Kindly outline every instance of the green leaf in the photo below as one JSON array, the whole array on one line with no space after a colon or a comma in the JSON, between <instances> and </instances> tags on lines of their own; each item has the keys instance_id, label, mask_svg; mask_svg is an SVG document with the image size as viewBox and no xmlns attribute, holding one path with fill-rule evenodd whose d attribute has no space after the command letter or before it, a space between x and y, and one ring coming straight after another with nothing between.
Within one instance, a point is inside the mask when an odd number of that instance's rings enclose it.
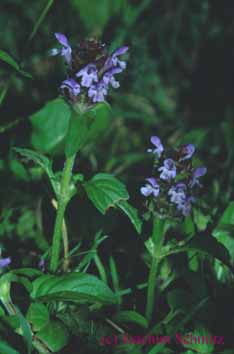
<instances>
[{"instance_id":1,"label":"green leaf","mask_svg":"<svg viewBox=\"0 0 234 354\"><path fill-rule=\"evenodd\" d=\"M49 321L49 312L47 308L44 304L40 303L35 303L31 304L28 310L26 318L32 324L33 328L34 331L38 331L42 329L45 325L46 326Z\"/></svg>"},{"instance_id":2,"label":"green leaf","mask_svg":"<svg viewBox=\"0 0 234 354\"><path fill-rule=\"evenodd\" d=\"M69 157L76 153L82 148L84 144L87 140L88 132L88 118L86 114L79 114L75 112L73 112L73 113L70 120L69 129L66 138L65 153L67 157Z\"/></svg>"},{"instance_id":3,"label":"green leaf","mask_svg":"<svg viewBox=\"0 0 234 354\"><path fill-rule=\"evenodd\" d=\"M33 77L30 74L22 70L21 69L19 64L6 52L2 50L0 50L0 60L8 64L9 65L19 73L25 77L29 78Z\"/></svg>"},{"instance_id":4,"label":"green leaf","mask_svg":"<svg viewBox=\"0 0 234 354\"><path fill-rule=\"evenodd\" d=\"M83 148L85 144L96 141L95 140L98 136L105 131L109 122L110 113L110 109L108 105L103 103L101 103L94 106L94 107L83 113L79 113L74 111L71 117L68 133L66 137L66 141L65 152L66 156L69 157L76 153Z\"/></svg>"},{"instance_id":5,"label":"green leaf","mask_svg":"<svg viewBox=\"0 0 234 354\"><path fill-rule=\"evenodd\" d=\"M80 303L91 303L96 302L102 304L112 304L116 303L116 296L105 283L100 280L95 276L84 273L72 273L65 275L61 276L47 275L40 277L33 282L33 290L30 296L34 299L40 299L43 301L51 300L55 300L72 301Z\"/></svg>"},{"instance_id":6,"label":"green leaf","mask_svg":"<svg viewBox=\"0 0 234 354\"><path fill-rule=\"evenodd\" d=\"M14 148L14 151L18 153L24 157L28 160L30 160L34 162L46 170L50 168L51 164L50 160L48 158L41 154L35 151L29 149L23 148Z\"/></svg>"},{"instance_id":7,"label":"green leaf","mask_svg":"<svg viewBox=\"0 0 234 354\"><path fill-rule=\"evenodd\" d=\"M231 201L228 206L225 210L222 216L219 221L219 226L221 225L225 225L229 224L230 225L234 225L234 201Z\"/></svg>"},{"instance_id":8,"label":"green leaf","mask_svg":"<svg viewBox=\"0 0 234 354\"><path fill-rule=\"evenodd\" d=\"M28 354L31 354L32 348L32 334L31 329L28 323L23 315L20 311L21 310L17 309L17 315L19 319L20 323L20 326L22 331L22 335L24 338L26 342L27 346L27 350Z\"/></svg>"},{"instance_id":9,"label":"green leaf","mask_svg":"<svg viewBox=\"0 0 234 354\"><path fill-rule=\"evenodd\" d=\"M139 235L141 233L142 225L142 220L139 218L137 209L136 209L133 207L126 201L120 200L117 204L120 209L128 216L135 228Z\"/></svg>"},{"instance_id":10,"label":"green leaf","mask_svg":"<svg viewBox=\"0 0 234 354\"><path fill-rule=\"evenodd\" d=\"M145 317L135 311L120 311L114 318L114 320L120 323L134 323L146 329L148 328L148 323Z\"/></svg>"},{"instance_id":11,"label":"green leaf","mask_svg":"<svg viewBox=\"0 0 234 354\"><path fill-rule=\"evenodd\" d=\"M213 257L219 260L229 267L231 266L230 262L230 258L227 250L221 243L217 241L214 237L206 235L201 235L194 237L191 241L190 240L186 246L179 247L171 250L167 252L161 254L161 258L163 258L169 255L183 252L192 251L196 251L203 254Z\"/></svg>"},{"instance_id":12,"label":"green leaf","mask_svg":"<svg viewBox=\"0 0 234 354\"><path fill-rule=\"evenodd\" d=\"M54 191L57 196L59 192L59 181L57 181L52 169L52 162L45 156L35 151L29 149L23 148L14 148L14 151L27 159L32 161L38 165L44 170L48 177L50 181Z\"/></svg>"},{"instance_id":13,"label":"green leaf","mask_svg":"<svg viewBox=\"0 0 234 354\"><path fill-rule=\"evenodd\" d=\"M185 218L181 226L182 231L186 234L184 235L190 235L188 236L192 235L192 237L195 233L195 226L194 224L191 216L189 216Z\"/></svg>"},{"instance_id":14,"label":"green leaf","mask_svg":"<svg viewBox=\"0 0 234 354\"><path fill-rule=\"evenodd\" d=\"M229 253L231 259L232 265L234 262L234 201L232 201L225 210L222 216L219 221L217 227L213 230L212 234L219 242L225 246Z\"/></svg>"},{"instance_id":15,"label":"green leaf","mask_svg":"<svg viewBox=\"0 0 234 354\"><path fill-rule=\"evenodd\" d=\"M114 177L112 175L103 173L98 173L100 174L95 175L91 180L83 184L84 187L89 198L93 203L98 210L103 214L105 214L107 210L111 207L116 207L120 201L127 200L129 197L128 193L124 184L119 181Z\"/></svg>"},{"instance_id":16,"label":"green leaf","mask_svg":"<svg viewBox=\"0 0 234 354\"><path fill-rule=\"evenodd\" d=\"M90 116L92 123L91 125L90 125L88 137L88 142L94 142L99 136L103 137L103 135L106 131L110 122L111 112L111 107L106 103L98 103L93 107L86 113Z\"/></svg>"},{"instance_id":17,"label":"green leaf","mask_svg":"<svg viewBox=\"0 0 234 354\"><path fill-rule=\"evenodd\" d=\"M34 148L43 152L52 154L60 152L67 134L69 125L69 121L71 116L71 111L69 106L62 98L58 98L49 102L41 109L37 112L33 114L30 118L32 126L32 134L31 141Z\"/></svg>"},{"instance_id":18,"label":"green leaf","mask_svg":"<svg viewBox=\"0 0 234 354\"><path fill-rule=\"evenodd\" d=\"M9 272L4 274L0 277L0 301L4 304L6 304L10 302L11 300L10 296L11 282L16 282L18 281L18 277L17 276Z\"/></svg>"},{"instance_id":19,"label":"green leaf","mask_svg":"<svg viewBox=\"0 0 234 354\"><path fill-rule=\"evenodd\" d=\"M104 173L100 173L95 175L91 180L83 184L84 187L89 198L93 203L98 210L104 215L108 209L112 207L117 207L120 209L128 216L136 230L140 234L141 232L142 222L138 216L137 210L128 203L127 200L129 197L126 187L112 175Z\"/></svg>"},{"instance_id":20,"label":"green leaf","mask_svg":"<svg viewBox=\"0 0 234 354\"><path fill-rule=\"evenodd\" d=\"M3 354L18 354L20 353L11 347L6 343L1 340L0 341L0 353Z\"/></svg>"},{"instance_id":21,"label":"green leaf","mask_svg":"<svg viewBox=\"0 0 234 354\"><path fill-rule=\"evenodd\" d=\"M201 211L197 209L193 209L193 213L194 219L195 224L196 224L199 231L205 231L209 222L210 222L211 218L211 216L210 215L206 215L201 212Z\"/></svg>"},{"instance_id":22,"label":"green leaf","mask_svg":"<svg viewBox=\"0 0 234 354\"><path fill-rule=\"evenodd\" d=\"M33 268L18 268L20 269L15 269L11 270L11 273L22 275L29 277L34 277L39 276L43 274L40 270Z\"/></svg>"},{"instance_id":23,"label":"green leaf","mask_svg":"<svg viewBox=\"0 0 234 354\"><path fill-rule=\"evenodd\" d=\"M68 332L65 326L59 321L50 321L49 323L38 332L37 333L37 337L44 343L45 343L48 348L53 352L57 352L61 350L68 342L69 336Z\"/></svg>"},{"instance_id":24,"label":"green leaf","mask_svg":"<svg viewBox=\"0 0 234 354\"><path fill-rule=\"evenodd\" d=\"M21 162L18 161L14 159L11 159L9 163L9 167L10 167L12 173L18 178L26 182L28 182L30 180L29 175L27 171Z\"/></svg>"},{"instance_id":25,"label":"green leaf","mask_svg":"<svg viewBox=\"0 0 234 354\"><path fill-rule=\"evenodd\" d=\"M184 341L181 343L185 346L184 347L194 350L199 353L204 354L209 354L213 352L214 348L214 343L206 343L205 341L200 343L195 343L189 344L183 343ZM207 337L210 338L211 336L211 335L207 329L203 328L199 328L192 332L191 335L197 338ZM187 342L189 342L189 339L187 339ZM184 336L180 337L183 338L183 337Z\"/></svg>"},{"instance_id":26,"label":"green leaf","mask_svg":"<svg viewBox=\"0 0 234 354\"><path fill-rule=\"evenodd\" d=\"M1 305L0 307L0 317L5 315L5 313Z\"/></svg>"}]
</instances>

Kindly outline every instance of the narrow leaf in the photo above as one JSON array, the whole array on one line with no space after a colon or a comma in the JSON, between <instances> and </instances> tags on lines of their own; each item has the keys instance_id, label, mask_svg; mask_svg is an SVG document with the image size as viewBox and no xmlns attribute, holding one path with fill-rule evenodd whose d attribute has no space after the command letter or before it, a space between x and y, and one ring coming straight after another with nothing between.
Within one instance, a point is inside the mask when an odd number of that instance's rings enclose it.
<instances>
[{"instance_id":1,"label":"narrow leaf","mask_svg":"<svg viewBox=\"0 0 234 354\"><path fill-rule=\"evenodd\" d=\"M120 323L134 323L146 329L148 328L148 323L145 317L135 311L120 311L114 318L114 320Z\"/></svg>"},{"instance_id":2,"label":"narrow leaf","mask_svg":"<svg viewBox=\"0 0 234 354\"><path fill-rule=\"evenodd\" d=\"M16 70L19 71L20 69L19 64L6 52L2 50L0 50L0 60L3 61L8 64Z\"/></svg>"},{"instance_id":3,"label":"narrow leaf","mask_svg":"<svg viewBox=\"0 0 234 354\"><path fill-rule=\"evenodd\" d=\"M217 241L214 237L206 235L200 235L195 237L186 245L186 246L178 248L173 249L167 252L161 254L161 258L163 258L173 254L190 251L196 251L200 253L208 255L212 257L216 258L229 267L231 266L230 263L230 258L227 250L221 243Z\"/></svg>"},{"instance_id":4,"label":"narrow leaf","mask_svg":"<svg viewBox=\"0 0 234 354\"><path fill-rule=\"evenodd\" d=\"M24 76L28 78L31 78L31 75L28 73L22 70L21 69L19 64L6 52L2 50L0 50L0 60L8 64L9 65L19 73Z\"/></svg>"},{"instance_id":5,"label":"narrow leaf","mask_svg":"<svg viewBox=\"0 0 234 354\"><path fill-rule=\"evenodd\" d=\"M20 353L11 347L6 343L1 340L0 341L0 353L5 354L18 354Z\"/></svg>"},{"instance_id":6,"label":"narrow leaf","mask_svg":"<svg viewBox=\"0 0 234 354\"><path fill-rule=\"evenodd\" d=\"M22 329L22 334L26 342L27 346L27 350L28 354L31 354L32 348L32 333L29 325L22 313L17 309L17 315L19 319L20 323L21 331Z\"/></svg>"},{"instance_id":7,"label":"narrow leaf","mask_svg":"<svg viewBox=\"0 0 234 354\"><path fill-rule=\"evenodd\" d=\"M59 191L59 182L57 181L52 169L52 164L50 160L45 156L35 151L29 149L23 148L14 148L14 151L18 153L22 156L26 158L28 160L30 160L37 164L44 170L48 177L50 181L56 195L58 195Z\"/></svg>"}]
</instances>

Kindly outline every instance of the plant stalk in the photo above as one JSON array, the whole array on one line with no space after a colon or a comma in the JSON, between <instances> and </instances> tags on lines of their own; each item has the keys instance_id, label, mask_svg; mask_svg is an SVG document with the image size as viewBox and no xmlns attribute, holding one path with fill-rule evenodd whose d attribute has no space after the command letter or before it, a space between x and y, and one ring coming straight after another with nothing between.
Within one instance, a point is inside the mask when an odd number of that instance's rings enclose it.
<instances>
[{"instance_id":1,"label":"plant stalk","mask_svg":"<svg viewBox=\"0 0 234 354\"><path fill-rule=\"evenodd\" d=\"M72 174L72 170L75 158L75 154L66 159L62 176L60 188L60 194L58 200L58 208L56 213L56 217L53 236L51 256L50 269L51 272L56 272L58 267L60 251L60 247L61 239L63 224L64 216L69 199L69 192L70 182Z\"/></svg>"},{"instance_id":2,"label":"plant stalk","mask_svg":"<svg viewBox=\"0 0 234 354\"><path fill-rule=\"evenodd\" d=\"M148 282L147 295L146 312L145 316L149 323L151 322L155 301L155 292L157 281L158 272L160 261L160 257L161 249L163 245L165 233L165 221L162 219L157 218L154 220L152 238L154 244L154 248L152 258L152 260L149 273Z\"/></svg>"}]
</instances>

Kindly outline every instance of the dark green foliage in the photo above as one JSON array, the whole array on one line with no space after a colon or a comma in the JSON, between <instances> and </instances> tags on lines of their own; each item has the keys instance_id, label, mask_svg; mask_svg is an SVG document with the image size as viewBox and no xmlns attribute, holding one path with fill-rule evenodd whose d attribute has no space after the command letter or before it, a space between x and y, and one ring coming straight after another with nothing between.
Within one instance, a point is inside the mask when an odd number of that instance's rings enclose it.
<instances>
[{"instance_id":1,"label":"dark green foliage","mask_svg":"<svg viewBox=\"0 0 234 354\"><path fill-rule=\"evenodd\" d=\"M1 0L0 5L0 258L12 257L11 267L0 269L0 354L49 354L53 353L106 354L233 354L234 310L233 300L234 242L234 122L233 79L234 7L231 1L189 0L69 0L65 1L45 0ZM120 89L111 93L107 104L99 104L87 112L75 111L60 97L59 87L65 76L62 58L49 56L49 50L57 45L53 32L65 33L73 45L88 37L97 37L114 49L125 44L129 46L128 67L120 79ZM144 177L152 174L152 158L146 153L151 135L158 135L170 147L193 142L197 151L193 166L207 165L208 172L203 181L203 192L190 217L180 221L156 219L153 230L150 215L146 213L145 202L139 191L144 182ZM59 262L56 275L49 271L54 222L59 198L64 199L66 206ZM170 336L171 344L122 344L123 333L133 336ZM224 336L224 344L177 343L176 333L186 336L191 333L195 336ZM75 154L73 174L65 197L61 189L62 171L65 158L70 158ZM152 316L146 315L148 276L154 260L155 269ZM117 336L118 345L101 345L101 338ZM45 274L37 268L42 258L44 262ZM69 246L66 250L66 235L69 235Z\"/></svg>"}]
</instances>

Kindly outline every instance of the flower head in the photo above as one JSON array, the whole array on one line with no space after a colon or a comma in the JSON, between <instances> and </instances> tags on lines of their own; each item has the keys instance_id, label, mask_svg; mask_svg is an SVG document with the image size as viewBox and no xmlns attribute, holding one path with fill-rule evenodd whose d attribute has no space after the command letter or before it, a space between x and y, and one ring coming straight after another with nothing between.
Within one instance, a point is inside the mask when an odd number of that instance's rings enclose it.
<instances>
[{"instance_id":1,"label":"flower head","mask_svg":"<svg viewBox=\"0 0 234 354\"><path fill-rule=\"evenodd\" d=\"M184 202L178 204L177 206L178 212L179 210L182 214L182 215L186 217L186 216L190 215L192 206L192 203L195 202L195 198L193 197L189 197L187 198L183 201Z\"/></svg>"},{"instance_id":2,"label":"flower head","mask_svg":"<svg viewBox=\"0 0 234 354\"><path fill-rule=\"evenodd\" d=\"M94 83L92 82L98 82L98 72L95 64L88 64L85 68L81 69L76 75L76 77L82 77L81 81L81 85L88 88Z\"/></svg>"},{"instance_id":3,"label":"flower head","mask_svg":"<svg viewBox=\"0 0 234 354\"><path fill-rule=\"evenodd\" d=\"M165 160L164 159L163 165L157 170L161 171L160 178L164 180L170 180L176 177L176 165L174 160L170 158Z\"/></svg>"},{"instance_id":4,"label":"flower head","mask_svg":"<svg viewBox=\"0 0 234 354\"><path fill-rule=\"evenodd\" d=\"M175 204L179 204L183 203L186 198L186 194L185 193L187 188L185 183L177 183L176 185L171 187L168 192L168 194L170 197L170 201Z\"/></svg>"},{"instance_id":5,"label":"flower head","mask_svg":"<svg viewBox=\"0 0 234 354\"><path fill-rule=\"evenodd\" d=\"M145 204L149 207L149 212L155 212L172 217L187 216L191 213L193 203L195 203L196 199L195 197L197 190L192 188L197 185L201 187L199 180L207 171L206 167L193 168L192 161L186 161L192 158L196 148L191 144L181 146L181 147L165 151L163 146L159 137L155 136L151 136L151 142L155 148L146 150L149 152L153 152L157 157L154 162L154 169L155 173L153 177L147 179L147 183L140 189L141 192L146 198L152 195L156 197L159 196L153 204L151 200Z\"/></svg>"},{"instance_id":6,"label":"flower head","mask_svg":"<svg viewBox=\"0 0 234 354\"><path fill-rule=\"evenodd\" d=\"M118 67L122 70L126 69L126 62L124 61L119 60L119 56L124 54L128 51L128 47L126 45L115 50L112 54L107 60L104 66L105 70L109 70L109 69L114 67Z\"/></svg>"},{"instance_id":7,"label":"flower head","mask_svg":"<svg viewBox=\"0 0 234 354\"><path fill-rule=\"evenodd\" d=\"M179 160L182 161L189 159L192 157L195 151L195 146L192 144L189 144L181 146L180 151L179 151L181 156Z\"/></svg>"},{"instance_id":8,"label":"flower head","mask_svg":"<svg viewBox=\"0 0 234 354\"><path fill-rule=\"evenodd\" d=\"M96 84L91 86L89 89L88 94L89 98L91 98L94 103L100 102L104 102L105 101L105 97L107 94L107 92L108 86L102 81Z\"/></svg>"},{"instance_id":9,"label":"flower head","mask_svg":"<svg viewBox=\"0 0 234 354\"><path fill-rule=\"evenodd\" d=\"M72 56L71 57L72 51L72 50L70 46L66 36L63 34L59 33L55 33L55 36L58 41L62 46L62 48L61 49L53 48L50 54L53 56L56 55L60 55L64 57L67 64L71 64L71 60Z\"/></svg>"},{"instance_id":10,"label":"flower head","mask_svg":"<svg viewBox=\"0 0 234 354\"><path fill-rule=\"evenodd\" d=\"M108 54L105 44L93 39L84 40L79 43L76 48L71 48L71 47L66 36L60 33L55 33L55 37L61 45L61 49L54 49L51 51L51 55L57 55L59 54L64 57L67 64L69 79L62 82L61 89L61 93L72 103L82 102L82 107L87 106L87 108L94 103L105 101L108 92L111 87L115 89L119 88L120 84L116 79L114 75L121 73L126 67L126 63L118 58L127 51L129 47L125 46L119 48L109 55Z\"/></svg>"},{"instance_id":11,"label":"flower head","mask_svg":"<svg viewBox=\"0 0 234 354\"><path fill-rule=\"evenodd\" d=\"M114 88L119 88L120 86L119 82L115 79L114 75L122 72L123 71L119 68L113 68L111 69L104 74L103 78L103 82L107 85L112 84L110 85Z\"/></svg>"},{"instance_id":12,"label":"flower head","mask_svg":"<svg viewBox=\"0 0 234 354\"><path fill-rule=\"evenodd\" d=\"M9 257L7 258L1 258L0 261L0 268L3 268L8 266L11 262L11 258Z\"/></svg>"},{"instance_id":13,"label":"flower head","mask_svg":"<svg viewBox=\"0 0 234 354\"><path fill-rule=\"evenodd\" d=\"M159 138L156 136L152 136L150 140L151 142L154 146L154 147L152 150L151 148L147 150L147 152L151 152L155 154L158 158L160 157L164 149L162 144L160 138Z\"/></svg>"},{"instance_id":14,"label":"flower head","mask_svg":"<svg viewBox=\"0 0 234 354\"><path fill-rule=\"evenodd\" d=\"M79 95L80 91L80 86L74 79L70 78L71 79L64 80L61 85L60 88L61 91L66 98L68 98L69 101L73 101L75 97Z\"/></svg>"},{"instance_id":15,"label":"flower head","mask_svg":"<svg viewBox=\"0 0 234 354\"><path fill-rule=\"evenodd\" d=\"M145 180L149 183L146 183L146 185L140 189L142 196L143 194L146 198L147 197L151 195L152 195L156 198L158 197L160 189L158 184L155 178L151 177L152 178L148 178Z\"/></svg>"},{"instance_id":16,"label":"flower head","mask_svg":"<svg viewBox=\"0 0 234 354\"><path fill-rule=\"evenodd\" d=\"M193 188L193 187L197 186L201 187L201 185L199 179L200 177L204 176L207 172L207 168L205 167L199 167L195 169L192 174L191 179L189 183L189 187Z\"/></svg>"}]
</instances>

